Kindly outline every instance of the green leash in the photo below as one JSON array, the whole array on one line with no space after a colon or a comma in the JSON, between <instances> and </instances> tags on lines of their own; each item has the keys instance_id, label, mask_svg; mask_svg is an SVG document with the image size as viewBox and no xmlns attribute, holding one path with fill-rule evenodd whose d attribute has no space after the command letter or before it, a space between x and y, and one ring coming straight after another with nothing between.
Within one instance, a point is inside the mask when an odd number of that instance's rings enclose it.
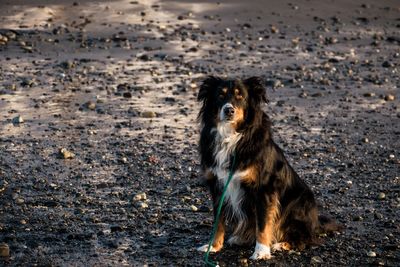
<instances>
[{"instance_id":1,"label":"green leash","mask_svg":"<svg viewBox=\"0 0 400 267\"><path fill-rule=\"evenodd\" d=\"M217 267L220 266L216 264L209 260L209 256L211 247L213 242L214 242L215 236L217 229L220 217L222 207L227 189L229 184L233 177L233 170L235 165L236 155L234 152L231 168L229 174L228 179L223 189L223 190L219 203L213 227L213 229L206 254L205 253L204 261L207 266Z\"/></svg>"}]
</instances>

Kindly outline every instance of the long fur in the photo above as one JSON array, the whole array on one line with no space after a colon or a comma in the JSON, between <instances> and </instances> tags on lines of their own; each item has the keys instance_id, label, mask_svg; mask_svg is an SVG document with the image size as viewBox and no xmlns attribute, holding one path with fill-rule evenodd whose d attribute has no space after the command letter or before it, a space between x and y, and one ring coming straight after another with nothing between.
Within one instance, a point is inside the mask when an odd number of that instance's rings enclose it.
<instances>
[{"instance_id":1,"label":"long fur","mask_svg":"<svg viewBox=\"0 0 400 267\"><path fill-rule=\"evenodd\" d=\"M215 77L210 77L203 82L198 95L198 99L202 104L199 114L201 129L199 148L202 169L212 197L215 210L220 198L222 189L227 179L229 171L232 166L232 155L236 153L236 163L234 167L234 177L228 189L223 211L224 224L229 224L235 227L231 243L251 243L258 241L252 259L268 258L266 247L270 247L274 244L284 242L295 248L303 249L307 245L316 243L318 233L325 230L334 231L340 229L333 221L319 220L317 208L313 193L288 163L282 151L272 139L270 119L262 109L262 105L268 102L261 79L254 77L244 80L226 80ZM228 103L235 107L235 114L244 115L228 119L224 118L224 108ZM219 231L223 241L224 227ZM219 246L215 251L219 250L222 244L215 244Z\"/></svg>"}]
</instances>

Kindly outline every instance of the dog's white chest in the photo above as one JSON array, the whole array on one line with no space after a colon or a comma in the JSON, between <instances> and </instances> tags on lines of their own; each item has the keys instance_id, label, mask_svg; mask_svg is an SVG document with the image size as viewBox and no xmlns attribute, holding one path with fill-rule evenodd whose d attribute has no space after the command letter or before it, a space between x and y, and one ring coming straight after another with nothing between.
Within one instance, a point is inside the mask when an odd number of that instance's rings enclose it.
<instances>
[{"instance_id":1,"label":"dog's white chest","mask_svg":"<svg viewBox=\"0 0 400 267\"><path fill-rule=\"evenodd\" d=\"M236 148L236 146L241 137L241 134L236 132L231 129L230 125L220 125L213 131L217 131L216 141L214 154L216 165L212 170L217 177L221 188L223 188L228 180L230 172L229 165L230 159ZM245 174L242 172L235 172L228 186L225 197L225 201L231 208L232 215L240 219L244 216L241 208L241 204L243 199L244 193L243 189L241 187L240 177Z\"/></svg>"}]
</instances>

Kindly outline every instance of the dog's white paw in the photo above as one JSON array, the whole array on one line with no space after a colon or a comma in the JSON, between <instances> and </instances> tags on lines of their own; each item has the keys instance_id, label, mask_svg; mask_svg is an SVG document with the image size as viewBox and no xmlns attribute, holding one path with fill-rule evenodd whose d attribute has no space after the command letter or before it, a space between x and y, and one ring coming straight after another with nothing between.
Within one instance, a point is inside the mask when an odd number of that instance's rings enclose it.
<instances>
[{"instance_id":1,"label":"dog's white paw","mask_svg":"<svg viewBox=\"0 0 400 267\"><path fill-rule=\"evenodd\" d=\"M232 236L228 239L227 243L230 245L236 245L240 246L245 244L246 242L242 240L239 236Z\"/></svg>"},{"instance_id":2,"label":"dog's white paw","mask_svg":"<svg viewBox=\"0 0 400 267\"><path fill-rule=\"evenodd\" d=\"M206 253L208 249L209 245L210 244L206 244L197 248L198 251ZM210 252L214 252L212 253L219 251L217 250L212 246L211 245Z\"/></svg>"},{"instance_id":3,"label":"dog's white paw","mask_svg":"<svg viewBox=\"0 0 400 267\"><path fill-rule=\"evenodd\" d=\"M271 248L270 247L257 242L256 245L255 250L253 254L250 258L251 260L255 260L270 259L272 258L271 252Z\"/></svg>"}]
</instances>

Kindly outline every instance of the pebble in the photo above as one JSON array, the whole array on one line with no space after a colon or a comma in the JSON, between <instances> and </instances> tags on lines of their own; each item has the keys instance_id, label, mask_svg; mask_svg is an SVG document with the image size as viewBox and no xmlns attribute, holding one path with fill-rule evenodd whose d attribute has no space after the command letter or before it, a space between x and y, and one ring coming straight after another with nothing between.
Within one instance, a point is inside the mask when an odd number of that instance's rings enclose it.
<instances>
[{"instance_id":1,"label":"pebble","mask_svg":"<svg viewBox=\"0 0 400 267\"><path fill-rule=\"evenodd\" d=\"M147 200L147 196L146 193L142 192L144 193L139 193L134 196L133 199L134 201Z\"/></svg>"},{"instance_id":2,"label":"pebble","mask_svg":"<svg viewBox=\"0 0 400 267\"><path fill-rule=\"evenodd\" d=\"M384 61L382 64L382 67L387 68L394 67L393 63L392 63L388 61Z\"/></svg>"},{"instance_id":3,"label":"pebble","mask_svg":"<svg viewBox=\"0 0 400 267\"><path fill-rule=\"evenodd\" d=\"M0 45L6 45L8 41L8 38L5 36L0 34Z\"/></svg>"},{"instance_id":4,"label":"pebble","mask_svg":"<svg viewBox=\"0 0 400 267\"><path fill-rule=\"evenodd\" d=\"M387 101L394 101L395 100L395 96L391 94L387 94L389 95L385 95L384 100Z\"/></svg>"},{"instance_id":5,"label":"pebble","mask_svg":"<svg viewBox=\"0 0 400 267\"><path fill-rule=\"evenodd\" d=\"M132 93L130 92L124 92L123 95L124 98L132 98Z\"/></svg>"},{"instance_id":6,"label":"pebble","mask_svg":"<svg viewBox=\"0 0 400 267\"><path fill-rule=\"evenodd\" d=\"M381 200L385 199L386 197L385 193L381 192L378 194L378 199Z\"/></svg>"},{"instance_id":7,"label":"pebble","mask_svg":"<svg viewBox=\"0 0 400 267\"><path fill-rule=\"evenodd\" d=\"M71 69L75 67L75 63L73 61L69 60L63 62L59 65L63 68L66 69Z\"/></svg>"},{"instance_id":8,"label":"pebble","mask_svg":"<svg viewBox=\"0 0 400 267\"><path fill-rule=\"evenodd\" d=\"M364 138L363 137L361 141L364 143L369 143L369 139L365 137Z\"/></svg>"},{"instance_id":9,"label":"pebble","mask_svg":"<svg viewBox=\"0 0 400 267\"><path fill-rule=\"evenodd\" d=\"M198 212L198 208L194 205L191 205L190 207L192 211L196 212L197 210Z\"/></svg>"},{"instance_id":10,"label":"pebble","mask_svg":"<svg viewBox=\"0 0 400 267\"><path fill-rule=\"evenodd\" d=\"M85 105L88 109L93 110L95 110L96 106L96 103L92 101L89 101L85 103Z\"/></svg>"},{"instance_id":11,"label":"pebble","mask_svg":"<svg viewBox=\"0 0 400 267\"><path fill-rule=\"evenodd\" d=\"M12 121L15 125L16 124L24 123L24 119L19 115L18 116L13 118Z\"/></svg>"},{"instance_id":12,"label":"pebble","mask_svg":"<svg viewBox=\"0 0 400 267\"><path fill-rule=\"evenodd\" d=\"M323 261L321 257L317 256L313 256L311 259L311 264L316 264L323 263Z\"/></svg>"},{"instance_id":13,"label":"pebble","mask_svg":"<svg viewBox=\"0 0 400 267\"><path fill-rule=\"evenodd\" d=\"M279 29L275 26L272 26L270 27L271 33L279 33Z\"/></svg>"},{"instance_id":14,"label":"pebble","mask_svg":"<svg viewBox=\"0 0 400 267\"><path fill-rule=\"evenodd\" d=\"M156 113L152 111L145 111L141 113L141 116L144 118L154 118L156 117Z\"/></svg>"},{"instance_id":15,"label":"pebble","mask_svg":"<svg viewBox=\"0 0 400 267\"><path fill-rule=\"evenodd\" d=\"M9 246L5 243L1 243L0 246L0 257L9 257L10 255L10 251Z\"/></svg>"},{"instance_id":16,"label":"pebble","mask_svg":"<svg viewBox=\"0 0 400 267\"><path fill-rule=\"evenodd\" d=\"M376 257L377 256L376 253L377 252L371 251L370 250L367 254L368 257Z\"/></svg>"},{"instance_id":17,"label":"pebble","mask_svg":"<svg viewBox=\"0 0 400 267\"><path fill-rule=\"evenodd\" d=\"M142 209L145 209L149 207L147 203L143 202L138 202L138 207Z\"/></svg>"},{"instance_id":18,"label":"pebble","mask_svg":"<svg viewBox=\"0 0 400 267\"><path fill-rule=\"evenodd\" d=\"M20 205L24 204L25 201L23 200L25 199L19 198L16 199L16 204Z\"/></svg>"},{"instance_id":19,"label":"pebble","mask_svg":"<svg viewBox=\"0 0 400 267\"><path fill-rule=\"evenodd\" d=\"M371 92L366 92L368 93L364 93L364 97L371 97L375 96L375 93Z\"/></svg>"},{"instance_id":20,"label":"pebble","mask_svg":"<svg viewBox=\"0 0 400 267\"><path fill-rule=\"evenodd\" d=\"M61 148L60 151L60 156L64 159L71 159L75 157L75 154L71 152L64 148Z\"/></svg>"}]
</instances>

